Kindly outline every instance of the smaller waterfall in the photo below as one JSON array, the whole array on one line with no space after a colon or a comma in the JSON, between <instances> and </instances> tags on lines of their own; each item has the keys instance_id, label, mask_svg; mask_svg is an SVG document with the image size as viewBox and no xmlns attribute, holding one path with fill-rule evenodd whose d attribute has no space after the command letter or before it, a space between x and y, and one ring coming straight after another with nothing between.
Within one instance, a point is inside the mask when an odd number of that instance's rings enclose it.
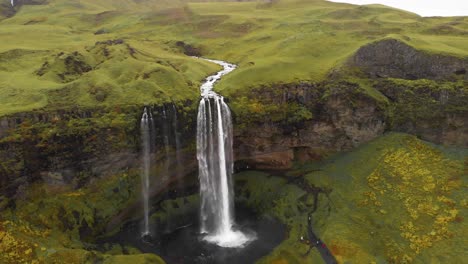
<instances>
[{"instance_id":1,"label":"smaller waterfall","mask_svg":"<svg viewBox=\"0 0 468 264\"><path fill-rule=\"evenodd\" d=\"M162 121L163 135L163 140L165 153L165 157L166 159L164 165L163 177L163 181L168 181L169 179L169 172L170 166L172 162L171 155L170 150L171 152L170 135L171 131L170 130L170 123L168 115L168 111L166 109L165 105L163 105Z\"/></svg>"},{"instance_id":2,"label":"smaller waterfall","mask_svg":"<svg viewBox=\"0 0 468 264\"><path fill-rule=\"evenodd\" d=\"M141 120L140 125L141 129L142 147L142 166L141 177L142 195L144 215L144 220L143 227L142 236L146 236L150 235L149 216L149 182L151 162L150 158L151 146L151 129L153 125L152 113L147 111L149 110L145 107Z\"/></svg>"},{"instance_id":3,"label":"smaller waterfall","mask_svg":"<svg viewBox=\"0 0 468 264\"><path fill-rule=\"evenodd\" d=\"M174 104L172 104L173 115L172 126L174 135L176 151L176 166L177 166L176 170L178 181L179 187L183 186L182 178L183 168L182 160L180 150L181 152L180 134L179 136L178 127L178 123L177 110Z\"/></svg>"},{"instance_id":4,"label":"smaller waterfall","mask_svg":"<svg viewBox=\"0 0 468 264\"><path fill-rule=\"evenodd\" d=\"M14 0L11 0L11 6L14 6Z\"/></svg>"}]
</instances>

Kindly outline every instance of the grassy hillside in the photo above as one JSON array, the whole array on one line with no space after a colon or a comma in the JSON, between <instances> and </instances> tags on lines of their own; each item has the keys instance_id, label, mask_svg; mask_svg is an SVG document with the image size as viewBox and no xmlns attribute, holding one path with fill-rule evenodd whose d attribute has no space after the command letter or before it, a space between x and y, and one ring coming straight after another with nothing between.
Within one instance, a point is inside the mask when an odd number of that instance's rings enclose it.
<instances>
[{"instance_id":1,"label":"grassy hillside","mask_svg":"<svg viewBox=\"0 0 468 264\"><path fill-rule=\"evenodd\" d=\"M332 190L329 197L331 203L331 214L326 206L321 209L316 224L323 238L332 248L340 261L353 260L353 262L366 263L385 260L391 263L430 263L463 262L464 254L462 245L466 235L464 223L467 211L466 188L467 149L447 149L418 140L416 137L403 134L392 133L375 140L349 153L343 154L322 166L320 171L310 173L306 177L311 184ZM322 203L327 201L327 197L323 197Z\"/></svg>"},{"instance_id":2,"label":"grassy hillside","mask_svg":"<svg viewBox=\"0 0 468 264\"><path fill-rule=\"evenodd\" d=\"M281 82L322 81L333 68L338 66L362 45L383 38L390 37L400 39L417 48L437 53L445 53L464 57L468 56L468 17L440 18L422 18L414 14L378 5L361 6L333 3L320 0L283 0L266 3L262 1L242 2L139 1L123 0L116 1L66 0L35 1L36 5L27 4L34 1L25 0L13 9L9 5L9 0L1 0L0 9L0 103L0 115L46 107L50 108L78 106L110 106L118 104L132 104L157 103L197 98L200 81L218 67L189 57L183 53L189 49L199 52L206 57L221 59L239 64L239 69L226 77L217 88L227 95L234 95L246 88Z\"/></svg>"}]
</instances>

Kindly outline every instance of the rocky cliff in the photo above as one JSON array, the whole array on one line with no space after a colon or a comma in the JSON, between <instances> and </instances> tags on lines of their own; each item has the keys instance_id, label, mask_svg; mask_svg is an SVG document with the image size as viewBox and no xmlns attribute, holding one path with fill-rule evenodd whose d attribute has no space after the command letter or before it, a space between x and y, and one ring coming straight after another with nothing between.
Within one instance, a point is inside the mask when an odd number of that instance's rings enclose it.
<instances>
[{"instance_id":1,"label":"rocky cliff","mask_svg":"<svg viewBox=\"0 0 468 264\"><path fill-rule=\"evenodd\" d=\"M140 136L139 123L142 110L140 106L109 109L81 109L57 111L41 111L17 114L0 118L0 156L2 157L0 165L0 192L8 197L15 196L19 186L39 181L52 185L67 185L79 188L97 178L102 178L131 170L139 168L140 164L139 152L140 146ZM157 146L153 149L152 154L157 162L162 162L167 159L166 155L174 156L176 147L173 139L169 140L171 152L167 153L164 146L164 135L163 128L165 120L162 115L162 106L154 109L154 117L160 125L155 132ZM194 134L194 111L186 113L179 111L179 117L180 123L184 124L179 130L182 148L186 148L194 142L189 135ZM171 106L170 115L177 115Z\"/></svg>"},{"instance_id":2,"label":"rocky cliff","mask_svg":"<svg viewBox=\"0 0 468 264\"><path fill-rule=\"evenodd\" d=\"M237 157L246 162L245 166L267 169L290 168L293 161L320 159L325 155L335 152L351 149L388 131L398 131L416 135L422 139L440 144L467 147L468 143L467 133L468 129L468 87L466 70L468 63L468 59L419 51L401 41L393 39L386 39L361 47L342 67L331 72L327 81L316 83L283 84L270 87L252 88L245 97L232 98L234 111L238 113L237 123L249 123L237 129Z\"/></svg>"},{"instance_id":3,"label":"rocky cliff","mask_svg":"<svg viewBox=\"0 0 468 264\"><path fill-rule=\"evenodd\" d=\"M445 80L452 80L461 79L468 80L468 76L467 72L468 66L468 58L459 58L447 55L436 54L432 54L426 51L419 51L402 41L395 39L384 39L361 47L348 61L348 66L361 68L370 78L383 78L387 77L413 80L418 79Z\"/></svg>"},{"instance_id":4,"label":"rocky cliff","mask_svg":"<svg viewBox=\"0 0 468 264\"><path fill-rule=\"evenodd\" d=\"M397 131L413 134L431 142L448 145L468 146L467 125L468 119L466 74L462 72L467 60L447 56L427 54L416 50L398 40L385 40L362 47L355 53L343 67L332 72L328 80L318 83L305 82L258 87L250 89L248 93L229 98L235 121L235 151L239 167L250 167L266 169L289 169L295 161L319 160L330 154L351 149L388 131ZM96 177L114 174L120 171L139 167L139 117L143 106L110 109L79 109L63 111L40 111L17 114L0 119L0 152L2 159L0 188L10 197L19 185L39 179L51 184L72 184L77 187ZM196 107L190 102L178 112L186 164L192 164L187 173L196 169L196 159L194 151ZM161 138L158 143L160 151L164 148ZM166 155L161 152L159 157Z\"/></svg>"}]
</instances>

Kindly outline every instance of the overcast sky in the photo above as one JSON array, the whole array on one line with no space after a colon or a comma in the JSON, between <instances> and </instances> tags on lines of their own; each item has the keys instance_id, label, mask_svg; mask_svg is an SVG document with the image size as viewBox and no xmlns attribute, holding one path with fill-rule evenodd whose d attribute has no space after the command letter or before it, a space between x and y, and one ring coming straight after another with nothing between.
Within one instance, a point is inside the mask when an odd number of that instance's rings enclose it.
<instances>
[{"instance_id":1,"label":"overcast sky","mask_svg":"<svg viewBox=\"0 0 468 264\"><path fill-rule=\"evenodd\" d=\"M382 4L393 7L409 11L418 14L422 16L468 16L468 0L329 0L333 2L338 2L356 4Z\"/></svg>"}]
</instances>

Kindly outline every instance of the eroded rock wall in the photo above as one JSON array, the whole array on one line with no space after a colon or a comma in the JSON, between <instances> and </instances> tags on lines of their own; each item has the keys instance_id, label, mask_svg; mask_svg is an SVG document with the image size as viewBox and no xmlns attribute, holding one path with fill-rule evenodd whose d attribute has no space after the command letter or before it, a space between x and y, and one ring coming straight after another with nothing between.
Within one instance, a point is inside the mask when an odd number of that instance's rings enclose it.
<instances>
[{"instance_id":1,"label":"eroded rock wall","mask_svg":"<svg viewBox=\"0 0 468 264\"><path fill-rule=\"evenodd\" d=\"M284 121L253 121L243 129L236 129L236 157L250 167L264 169L286 169L292 166L293 161L319 160L328 154L351 149L384 133L387 127L388 116L386 103L377 100L362 92L356 84L345 82L337 82L333 83L285 85L274 88L282 91L278 93L264 92L263 88L255 91L263 104L299 104L312 113L311 119L290 122ZM242 120L237 120L237 123L242 123Z\"/></svg>"}]
</instances>

